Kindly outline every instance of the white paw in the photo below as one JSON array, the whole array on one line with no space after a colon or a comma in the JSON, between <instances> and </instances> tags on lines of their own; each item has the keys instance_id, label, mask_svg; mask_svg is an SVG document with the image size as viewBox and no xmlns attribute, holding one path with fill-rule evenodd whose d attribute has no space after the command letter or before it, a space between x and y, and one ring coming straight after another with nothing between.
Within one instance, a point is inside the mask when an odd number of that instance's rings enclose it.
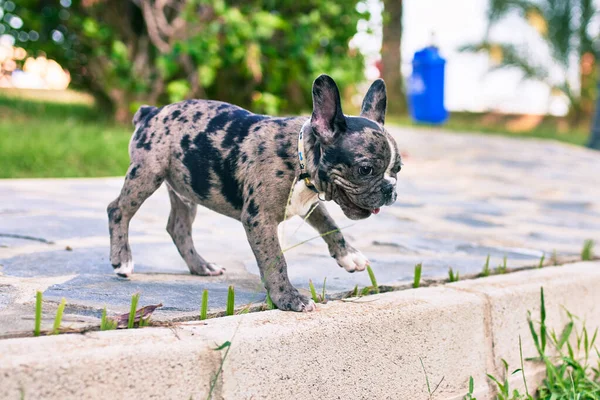
<instances>
[{"instance_id":1,"label":"white paw","mask_svg":"<svg viewBox=\"0 0 600 400\"><path fill-rule=\"evenodd\" d=\"M308 304L304 306L302 312L311 312L316 310L316 306L313 300L309 300Z\"/></svg>"},{"instance_id":2,"label":"white paw","mask_svg":"<svg viewBox=\"0 0 600 400\"><path fill-rule=\"evenodd\" d=\"M209 271L208 275L213 276L222 275L226 270L225 268L220 266L217 264L213 263L209 263L207 267L208 271Z\"/></svg>"},{"instance_id":3,"label":"white paw","mask_svg":"<svg viewBox=\"0 0 600 400\"><path fill-rule=\"evenodd\" d=\"M134 268L134 264L133 259L129 261L124 263L121 263L119 267L115 268L114 271L118 276L123 277L128 277L132 275Z\"/></svg>"},{"instance_id":4,"label":"white paw","mask_svg":"<svg viewBox=\"0 0 600 400\"><path fill-rule=\"evenodd\" d=\"M350 249L349 253L343 256L336 259L339 265L349 272L362 271L370 264L368 259L359 251L354 249Z\"/></svg>"}]
</instances>

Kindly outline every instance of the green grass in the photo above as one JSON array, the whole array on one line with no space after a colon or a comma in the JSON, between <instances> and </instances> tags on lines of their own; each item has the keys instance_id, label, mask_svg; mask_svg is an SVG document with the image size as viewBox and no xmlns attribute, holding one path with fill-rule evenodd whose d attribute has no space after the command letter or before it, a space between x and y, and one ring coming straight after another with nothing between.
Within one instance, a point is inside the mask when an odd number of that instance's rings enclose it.
<instances>
[{"instance_id":1,"label":"green grass","mask_svg":"<svg viewBox=\"0 0 600 400\"><path fill-rule=\"evenodd\" d=\"M434 127L441 129L454 132L488 134L521 138L525 137L543 139L549 139L582 146L586 145L589 135L589 123L582 123L579 127L567 128L562 131L559 127L561 118L546 116L543 121L532 130L524 132L512 132L506 128L506 123L512 116L499 116L494 122L490 122L489 117L486 121L486 114L465 112L453 112L445 124ZM388 116L386 122L402 126L407 126L419 128L427 128L431 126L424 124L416 124L407 116L398 117L396 116Z\"/></svg>"},{"instance_id":2,"label":"green grass","mask_svg":"<svg viewBox=\"0 0 600 400\"><path fill-rule=\"evenodd\" d=\"M452 268L449 268L448 274L449 278L449 282L458 282L460 278L459 275L459 271L454 272Z\"/></svg>"},{"instance_id":3,"label":"green grass","mask_svg":"<svg viewBox=\"0 0 600 400\"><path fill-rule=\"evenodd\" d=\"M502 359L504 373L502 379L488 374L488 378L497 386L496 400L531 400L535 399L562 400L598 400L600 396L600 353L596 345L596 340L598 336L598 328L591 333L587 328L585 322L577 323L578 319L567 311L568 322L559 333L549 328L546 321L546 307L543 287L540 291L540 310L539 321L534 321L529 312L527 322L537 352L537 356L525 360L538 362L543 364L546 370L545 377L535 393L530 395L525 375L521 340L519 336L520 367L509 374L509 365ZM509 386L509 377L519 373L522 377L525 393L516 390L512 390ZM469 400L475 400L473 378L469 379L469 391L462 399ZM596 355L595 365L591 362L590 355Z\"/></svg>"},{"instance_id":4,"label":"green grass","mask_svg":"<svg viewBox=\"0 0 600 400\"><path fill-rule=\"evenodd\" d=\"M133 295L132 296L130 308L130 311L128 319L128 323L127 328L130 329L134 329L135 317L138 303L140 295L141 294L137 293Z\"/></svg>"},{"instance_id":5,"label":"green grass","mask_svg":"<svg viewBox=\"0 0 600 400\"><path fill-rule=\"evenodd\" d=\"M490 256L488 253L481 275L482 277L486 277L490 275L491 273L490 266Z\"/></svg>"},{"instance_id":6,"label":"green grass","mask_svg":"<svg viewBox=\"0 0 600 400\"><path fill-rule=\"evenodd\" d=\"M374 273L370 265L367 265L367 270L371 283L374 293L379 293L379 286Z\"/></svg>"},{"instance_id":7,"label":"green grass","mask_svg":"<svg viewBox=\"0 0 600 400\"><path fill-rule=\"evenodd\" d=\"M323 303L326 303L326 280L327 278L325 277L323 282L322 291L322 296L321 298Z\"/></svg>"},{"instance_id":8,"label":"green grass","mask_svg":"<svg viewBox=\"0 0 600 400\"><path fill-rule=\"evenodd\" d=\"M101 323L100 330L103 331L109 330L113 330L117 328L117 322L109 318L107 318L107 312L106 305L103 309L101 319Z\"/></svg>"},{"instance_id":9,"label":"green grass","mask_svg":"<svg viewBox=\"0 0 600 400\"><path fill-rule=\"evenodd\" d=\"M204 289L202 296L201 309L200 316L200 320L205 320L207 319L208 301L208 290Z\"/></svg>"},{"instance_id":10,"label":"green grass","mask_svg":"<svg viewBox=\"0 0 600 400\"><path fill-rule=\"evenodd\" d=\"M41 328L42 305L42 296L43 296L41 291L37 291L36 294L36 300L35 317L34 336L40 336Z\"/></svg>"},{"instance_id":11,"label":"green grass","mask_svg":"<svg viewBox=\"0 0 600 400\"><path fill-rule=\"evenodd\" d=\"M507 267L507 256L504 256L502 265L499 265L496 269L496 273L501 274L506 274L508 270Z\"/></svg>"},{"instance_id":12,"label":"green grass","mask_svg":"<svg viewBox=\"0 0 600 400\"><path fill-rule=\"evenodd\" d=\"M593 249L594 245L594 241L592 240L585 240L584 245L582 250L581 257L583 261L589 261L593 259L594 258Z\"/></svg>"},{"instance_id":13,"label":"green grass","mask_svg":"<svg viewBox=\"0 0 600 400\"><path fill-rule=\"evenodd\" d=\"M419 288L420 286L421 277L422 271L422 263L418 263L420 264L415 265L414 269L414 273L413 288Z\"/></svg>"},{"instance_id":14,"label":"green grass","mask_svg":"<svg viewBox=\"0 0 600 400\"><path fill-rule=\"evenodd\" d=\"M267 292L266 296L266 300L267 310L272 310L276 308L271 298L270 297L269 293Z\"/></svg>"},{"instance_id":15,"label":"green grass","mask_svg":"<svg viewBox=\"0 0 600 400\"><path fill-rule=\"evenodd\" d=\"M543 268L545 259L545 254L543 254L540 259L539 263L538 268Z\"/></svg>"},{"instance_id":16,"label":"green grass","mask_svg":"<svg viewBox=\"0 0 600 400\"><path fill-rule=\"evenodd\" d=\"M312 299L314 302L315 303L319 303L319 298L316 292L316 290L312 280L309 279L309 286L311 294Z\"/></svg>"},{"instance_id":17,"label":"green grass","mask_svg":"<svg viewBox=\"0 0 600 400\"><path fill-rule=\"evenodd\" d=\"M57 310L53 327L53 329L52 333L55 334L59 334L60 330L60 326L61 324L65 306L66 302L65 298L62 298Z\"/></svg>"},{"instance_id":18,"label":"green grass","mask_svg":"<svg viewBox=\"0 0 600 400\"><path fill-rule=\"evenodd\" d=\"M90 105L41 102L13 98L0 95L0 178L63 177L91 177L124 175L129 164L128 143L133 130L131 126L114 124L108 121Z\"/></svg>"},{"instance_id":19,"label":"green grass","mask_svg":"<svg viewBox=\"0 0 600 400\"><path fill-rule=\"evenodd\" d=\"M228 294L226 308L226 315L229 316L234 315L235 299L235 295L234 288L233 286L229 286L228 290Z\"/></svg>"}]
</instances>

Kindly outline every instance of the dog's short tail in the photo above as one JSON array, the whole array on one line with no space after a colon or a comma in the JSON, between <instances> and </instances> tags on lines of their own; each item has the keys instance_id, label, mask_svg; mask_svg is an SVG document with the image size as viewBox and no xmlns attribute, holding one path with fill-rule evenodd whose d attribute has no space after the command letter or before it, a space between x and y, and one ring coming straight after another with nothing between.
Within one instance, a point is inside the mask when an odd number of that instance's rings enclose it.
<instances>
[{"instance_id":1,"label":"dog's short tail","mask_svg":"<svg viewBox=\"0 0 600 400\"><path fill-rule=\"evenodd\" d=\"M134 126L135 126L146 118L152 111L158 109L154 106L142 105L135 114L132 122Z\"/></svg>"}]
</instances>

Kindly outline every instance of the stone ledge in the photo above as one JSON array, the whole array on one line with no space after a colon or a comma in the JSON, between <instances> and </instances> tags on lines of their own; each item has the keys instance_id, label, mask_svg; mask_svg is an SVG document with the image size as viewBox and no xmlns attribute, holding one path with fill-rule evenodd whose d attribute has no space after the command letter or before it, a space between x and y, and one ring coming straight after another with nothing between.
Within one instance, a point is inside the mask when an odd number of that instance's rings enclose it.
<instances>
[{"instance_id":1,"label":"stone ledge","mask_svg":"<svg viewBox=\"0 0 600 400\"><path fill-rule=\"evenodd\" d=\"M26 398L63 399L71 398L84 399L101 397L107 393L118 393L118 397L179 398L207 399L211 377L217 372L223 352L212 350L227 340L232 343L212 398L236 399L341 398L428 399L425 378L419 358L423 361L433 387L444 377L434 399L460 399L467 392L469 376L474 376L477 399L490 399L494 393L485 376L486 371L501 376L499 361L503 357L516 369L518 365L518 336L522 336L524 356L535 355L526 322L526 311L539 312L539 287L545 288L549 325L559 330L564 322L561 305L587 320L590 326L600 326L600 262L589 262L460 282L443 286L387 293L359 299L353 302L329 302L314 313L300 314L270 311L184 324L171 328L152 328L130 331L93 332L85 335L70 335L0 340L0 399L18 399L24 393ZM540 369L526 364L527 375L539 383Z\"/></svg>"}]
</instances>

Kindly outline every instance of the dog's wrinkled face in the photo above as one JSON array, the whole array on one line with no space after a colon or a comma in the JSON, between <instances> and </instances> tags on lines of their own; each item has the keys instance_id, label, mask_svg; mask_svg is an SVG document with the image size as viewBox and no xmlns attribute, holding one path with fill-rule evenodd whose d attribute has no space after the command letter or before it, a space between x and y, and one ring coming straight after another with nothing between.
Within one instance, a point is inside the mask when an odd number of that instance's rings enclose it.
<instances>
[{"instance_id":1,"label":"dog's wrinkled face","mask_svg":"<svg viewBox=\"0 0 600 400\"><path fill-rule=\"evenodd\" d=\"M386 94L385 85L381 79L373 83L363 101L360 117L349 117L342 114L339 92L333 80L327 76L320 76L313 84L313 112L310 123L316 141L313 153L317 174L315 181L320 190L325 192L326 198L339 204L346 216L351 219L363 219L379 212L380 207L393 204L396 199L396 176L401 168L401 159L394 139L383 127L386 108Z\"/></svg>"}]
</instances>

